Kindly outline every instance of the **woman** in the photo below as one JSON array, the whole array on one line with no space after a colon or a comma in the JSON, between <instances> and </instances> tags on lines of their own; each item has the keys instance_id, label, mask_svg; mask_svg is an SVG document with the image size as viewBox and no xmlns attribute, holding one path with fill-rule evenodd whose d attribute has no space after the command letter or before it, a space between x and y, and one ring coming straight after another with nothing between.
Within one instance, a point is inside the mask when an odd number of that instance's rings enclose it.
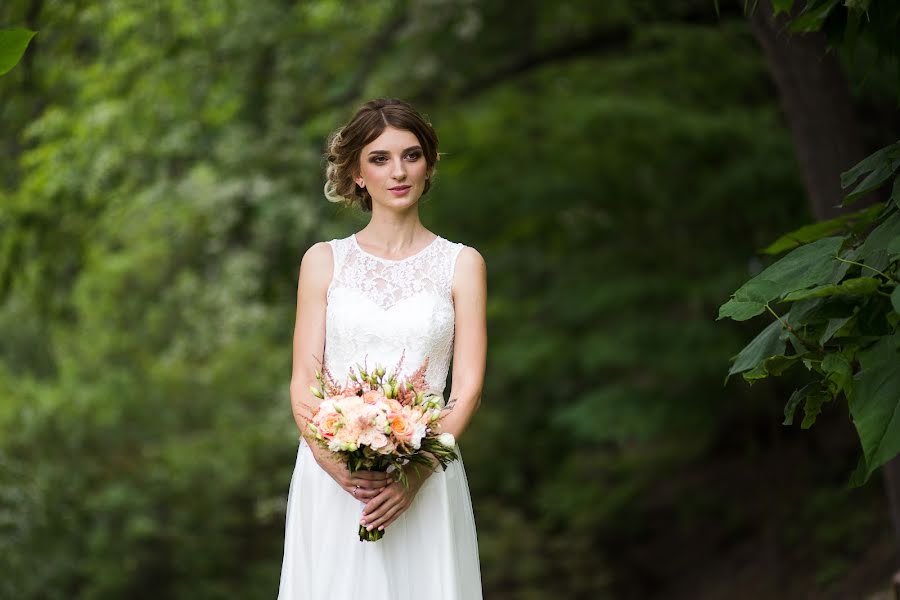
<instances>
[{"instance_id":1,"label":"woman","mask_svg":"<svg viewBox=\"0 0 900 600\"><path fill-rule=\"evenodd\" d=\"M339 380L356 364L395 366L403 356L401 375L409 375L427 360L426 380L434 393L443 394L452 353L452 386L440 428L460 439L480 403L486 360L486 265L477 250L445 239L426 229L419 219L419 200L431 187L438 158L438 139L431 125L407 103L385 97L367 103L328 139L326 198L358 206L372 216L367 226L354 235L312 245L300 263L290 402L301 434L319 401L309 390L322 363ZM476 531L462 455L445 470L409 469L408 489L385 473L370 471L349 472L345 464L329 457L329 452L301 437L289 494L279 600L344 600L363 596L369 600L476 600L482 597ZM384 530L384 537L376 542L359 541L357 523Z\"/></svg>"}]
</instances>

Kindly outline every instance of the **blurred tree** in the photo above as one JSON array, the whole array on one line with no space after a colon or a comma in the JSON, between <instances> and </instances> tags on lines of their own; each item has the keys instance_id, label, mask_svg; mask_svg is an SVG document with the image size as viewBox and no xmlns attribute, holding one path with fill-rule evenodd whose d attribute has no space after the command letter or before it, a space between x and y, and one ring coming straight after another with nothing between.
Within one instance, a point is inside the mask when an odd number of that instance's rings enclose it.
<instances>
[{"instance_id":1,"label":"blurred tree","mask_svg":"<svg viewBox=\"0 0 900 600\"><path fill-rule=\"evenodd\" d=\"M0 595L21 598L271 598L276 586L295 434L288 404L289 352L299 258L313 241L346 235L366 220L322 201L322 140L364 100L381 94L412 99L432 118L443 142L437 185L421 205L426 226L483 250L489 266L491 347L484 405L463 444L476 506L486 590L493 598L642 597L707 577L705 562L725 553L734 539L755 534L762 519L743 496L760 493L721 454L752 455L758 423L770 420L769 407L732 401L735 395L769 395L719 387L723 359L744 334L710 322L718 299L747 275L746 261L762 242L808 218L790 142L782 127L764 62L741 11L734 6L718 20L708 0L592 2L510 4L496 0L348 2L84 2L11 0L0 7L0 21L23 22L43 35L24 63L0 80L0 145L16 160L0 162L0 272L5 302L0 313L0 423L0 566ZM717 460L734 476L719 486L720 471L696 465ZM848 545L842 529L822 551ZM690 539L692 550L670 550Z\"/></svg>"}]
</instances>

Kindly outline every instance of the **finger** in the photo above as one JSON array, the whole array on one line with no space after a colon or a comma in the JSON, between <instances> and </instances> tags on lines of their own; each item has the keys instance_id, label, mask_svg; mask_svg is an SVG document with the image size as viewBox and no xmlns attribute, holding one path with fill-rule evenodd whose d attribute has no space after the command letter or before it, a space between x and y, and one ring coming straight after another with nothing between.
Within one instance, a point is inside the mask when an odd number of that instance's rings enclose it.
<instances>
[{"instance_id":1,"label":"finger","mask_svg":"<svg viewBox=\"0 0 900 600\"><path fill-rule=\"evenodd\" d=\"M388 472L373 471L369 471L364 470L360 471L357 471L353 474L361 479L373 481L386 481L389 476Z\"/></svg>"},{"instance_id":2,"label":"finger","mask_svg":"<svg viewBox=\"0 0 900 600\"><path fill-rule=\"evenodd\" d=\"M405 494L395 486L389 488L383 493L385 497L375 509L366 513L364 518L367 525L382 517L393 509L397 505L405 502Z\"/></svg>"},{"instance_id":3,"label":"finger","mask_svg":"<svg viewBox=\"0 0 900 600\"><path fill-rule=\"evenodd\" d=\"M371 515L381 507L383 503L387 501L389 497L389 488L381 491L372 499L367 503L363 511L362 519L368 523L372 517Z\"/></svg>"},{"instance_id":4,"label":"finger","mask_svg":"<svg viewBox=\"0 0 900 600\"><path fill-rule=\"evenodd\" d=\"M354 497L360 500L369 500L377 496L380 490L371 490L363 488L355 488L355 492Z\"/></svg>"},{"instance_id":5,"label":"finger","mask_svg":"<svg viewBox=\"0 0 900 600\"><path fill-rule=\"evenodd\" d=\"M386 486L384 482L366 479L358 478L351 478L351 484L357 485L361 488L372 489L380 489Z\"/></svg>"},{"instance_id":6,"label":"finger","mask_svg":"<svg viewBox=\"0 0 900 600\"><path fill-rule=\"evenodd\" d=\"M405 509L405 503L392 504L384 513L384 514L368 523L367 529L369 530L384 526L391 521Z\"/></svg>"},{"instance_id":7,"label":"finger","mask_svg":"<svg viewBox=\"0 0 900 600\"><path fill-rule=\"evenodd\" d=\"M395 521L405 512L406 508L402 509L395 514L388 520L379 527L379 529L385 529Z\"/></svg>"}]
</instances>

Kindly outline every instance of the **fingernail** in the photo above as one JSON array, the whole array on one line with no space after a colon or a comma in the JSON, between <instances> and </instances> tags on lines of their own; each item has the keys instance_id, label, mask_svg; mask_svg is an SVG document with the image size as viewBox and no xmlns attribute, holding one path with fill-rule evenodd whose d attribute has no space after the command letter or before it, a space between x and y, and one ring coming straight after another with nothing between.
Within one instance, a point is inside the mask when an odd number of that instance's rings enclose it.
<instances>
[{"instance_id":1,"label":"fingernail","mask_svg":"<svg viewBox=\"0 0 900 600\"><path fill-rule=\"evenodd\" d=\"M379 526L379 530L384 530L384 526L382 525L383 526Z\"/></svg>"},{"instance_id":2,"label":"fingernail","mask_svg":"<svg viewBox=\"0 0 900 600\"><path fill-rule=\"evenodd\" d=\"M372 525L370 525L366 527L367 531L370 531L372 529Z\"/></svg>"}]
</instances>

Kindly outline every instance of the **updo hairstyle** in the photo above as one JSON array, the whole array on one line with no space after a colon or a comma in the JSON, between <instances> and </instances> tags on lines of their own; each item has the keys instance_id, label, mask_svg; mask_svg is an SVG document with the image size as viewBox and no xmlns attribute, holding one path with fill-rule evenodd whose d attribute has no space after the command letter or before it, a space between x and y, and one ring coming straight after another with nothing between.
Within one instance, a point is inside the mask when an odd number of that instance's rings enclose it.
<instances>
[{"instance_id":1,"label":"updo hairstyle","mask_svg":"<svg viewBox=\"0 0 900 600\"><path fill-rule=\"evenodd\" d=\"M329 135L325 157L327 162L324 192L328 201L342 203L350 206L358 204L363 211L372 212L372 199L367 189L357 185L354 179L360 173L359 162L362 149L382 134L388 125L411 132L417 137L427 163L428 176L425 181L423 196L429 191L434 175L435 165L439 159L437 135L431 123L409 104L399 99L381 97L368 102L358 109L350 121Z\"/></svg>"}]
</instances>

